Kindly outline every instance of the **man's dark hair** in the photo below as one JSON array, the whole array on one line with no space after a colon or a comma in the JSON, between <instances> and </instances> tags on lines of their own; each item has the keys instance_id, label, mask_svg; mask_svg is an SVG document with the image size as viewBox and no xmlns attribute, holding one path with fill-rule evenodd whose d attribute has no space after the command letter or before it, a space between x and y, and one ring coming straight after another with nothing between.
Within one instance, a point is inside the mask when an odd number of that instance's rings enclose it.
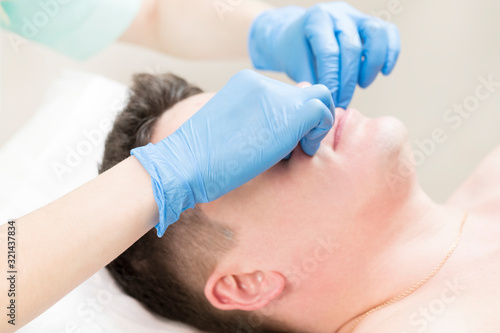
<instances>
[{"instance_id":1,"label":"man's dark hair","mask_svg":"<svg viewBox=\"0 0 500 333\"><path fill-rule=\"evenodd\" d=\"M162 238L158 238L155 229L151 230L108 265L107 268L124 292L136 299L151 311L166 318L182 322L207 332L285 332L272 327L278 326L266 319L264 323L244 311L221 311L210 305L203 292L205 283L221 257L225 255L235 244L234 232L221 223L209 220L197 207L183 212L178 221L169 227ZM182 100L202 92L201 89L172 74L151 75L147 74L136 74L134 78L128 102L124 110L118 116L106 140L104 156L98 173L102 173L130 156L130 149L148 144L157 121L163 113Z\"/></svg>"}]
</instances>

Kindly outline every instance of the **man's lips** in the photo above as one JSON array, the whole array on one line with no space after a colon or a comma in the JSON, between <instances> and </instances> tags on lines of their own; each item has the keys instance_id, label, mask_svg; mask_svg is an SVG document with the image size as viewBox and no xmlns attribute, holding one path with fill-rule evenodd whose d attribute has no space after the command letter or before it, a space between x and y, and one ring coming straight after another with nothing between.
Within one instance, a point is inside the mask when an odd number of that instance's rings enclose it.
<instances>
[{"instance_id":1,"label":"man's lips","mask_svg":"<svg viewBox=\"0 0 500 333\"><path fill-rule=\"evenodd\" d=\"M336 108L335 113L335 122L333 130L334 132L333 149L335 150L338 144L341 139L342 132L345 125L346 119L347 118L349 113L351 113L346 110L340 108Z\"/></svg>"}]
</instances>

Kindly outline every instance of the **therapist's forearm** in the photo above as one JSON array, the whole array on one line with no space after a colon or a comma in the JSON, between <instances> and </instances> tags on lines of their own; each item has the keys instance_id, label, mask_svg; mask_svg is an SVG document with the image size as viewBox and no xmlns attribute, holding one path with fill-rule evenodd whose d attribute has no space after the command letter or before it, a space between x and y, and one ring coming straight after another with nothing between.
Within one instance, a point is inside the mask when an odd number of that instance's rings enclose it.
<instances>
[{"instance_id":1,"label":"therapist's forearm","mask_svg":"<svg viewBox=\"0 0 500 333\"><path fill-rule=\"evenodd\" d=\"M272 8L272 6L262 1L245 0L237 1L201 0L143 0L142 8L135 20L120 40L151 48L170 55L190 59L241 59L248 56L247 43L249 30L253 19L265 10Z\"/></svg>"},{"instance_id":2,"label":"therapist's forearm","mask_svg":"<svg viewBox=\"0 0 500 333\"><path fill-rule=\"evenodd\" d=\"M16 225L16 265L17 274L15 299L16 309L16 326L9 325L5 313L0 323L0 332L15 331L39 315L64 296L115 258L154 226L157 220L158 209L152 192L150 176L133 156L124 161L93 180L56 201L17 220ZM6 277L8 269L5 265L7 258L7 245L6 241L8 225L2 225L0 231L0 253L2 272L0 285L2 289L0 293L1 307L5 310L10 302Z\"/></svg>"}]
</instances>

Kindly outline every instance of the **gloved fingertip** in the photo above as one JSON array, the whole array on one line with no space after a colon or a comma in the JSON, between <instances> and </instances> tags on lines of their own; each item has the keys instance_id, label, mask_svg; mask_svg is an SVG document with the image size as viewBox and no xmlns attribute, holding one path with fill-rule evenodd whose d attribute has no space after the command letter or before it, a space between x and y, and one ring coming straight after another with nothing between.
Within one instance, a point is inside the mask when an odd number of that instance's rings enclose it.
<instances>
[{"instance_id":1,"label":"gloved fingertip","mask_svg":"<svg viewBox=\"0 0 500 333\"><path fill-rule=\"evenodd\" d=\"M393 70L395 66L396 61L388 61L384 66L382 70L382 74L386 76L390 74Z\"/></svg>"},{"instance_id":2,"label":"gloved fingertip","mask_svg":"<svg viewBox=\"0 0 500 333\"><path fill-rule=\"evenodd\" d=\"M337 107L344 109L348 109L347 108L350 102L350 101L351 100L339 103L339 105Z\"/></svg>"},{"instance_id":3,"label":"gloved fingertip","mask_svg":"<svg viewBox=\"0 0 500 333\"><path fill-rule=\"evenodd\" d=\"M329 88L322 84L316 84L309 87L303 88L305 91L309 93L309 97L314 99L318 99L320 101L327 107L332 111L335 109L335 101L331 92Z\"/></svg>"},{"instance_id":4,"label":"gloved fingertip","mask_svg":"<svg viewBox=\"0 0 500 333\"><path fill-rule=\"evenodd\" d=\"M283 158L283 160L289 160L292 154L293 153L289 153L286 157Z\"/></svg>"},{"instance_id":5,"label":"gloved fingertip","mask_svg":"<svg viewBox=\"0 0 500 333\"><path fill-rule=\"evenodd\" d=\"M347 93L342 96L341 96L336 105L336 107L346 109L346 108L350 102L352 98L352 94ZM335 112L333 114L335 117ZM335 122L335 119L334 120Z\"/></svg>"},{"instance_id":6,"label":"gloved fingertip","mask_svg":"<svg viewBox=\"0 0 500 333\"><path fill-rule=\"evenodd\" d=\"M331 100L332 104L328 105L327 106L334 110L339 98L340 84L340 79L338 73L332 73L320 75L322 74L318 73L318 77L320 77L319 82L319 83L327 88L331 97Z\"/></svg>"},{"instance_id":7,"label":"gloved fingertip","mask_svg":"<svg viewBox=\"0 0 500 333\"><path fill-rule=\"evenodd\" d=\"M399 57L400 50L399 48L395 49L393 49L389 48L387 59L382 69L382 73L385 75L389 75L393 70L396 64Z\"/></svg>"},{"instance_id":8,"label":"gloved fingertip","mask_svg":"<svg viewBox=\"0 0 500 333\"><path fill-rule=\"evenodd\" d=\"M373 83L376 78L377 74L375 71L375 73L373 72L362 71L358 83L360 87L364 89L366 88Z\"/></svg>"},{"instance_id":9,"label":"gloved fingertip","mask_svg":"<svg viewBox=\"0 0 500 333\"><path fill-rule=\"evenodd\" d=\"M385 76L387 76L392 72L392 68L390 67L384 67L382 70L382 74Z\"/></svg>"},{"instance_id":10,"label":"gloved fingertip","mask_svg":"<svg viewBox=\"0 0 500 333\"><path fill-rule=\"evenodd\" d=\"M301 147L304 152L305 153L310 156L313 156L317 151L319 149L320 143L315 141L313 143L305 138L301 140Z\"/></svg>"},{"instance_id":11,"label":"gloved fingertip","mask_svg":"<svg viewBox=\"0 0 500 333\"><path fill-rule=\"evenodd\" d=\"M332 103L329 108L333 115L334 117L335 113L335 108L338 107L339 102L339 98L338 93L339 89L337 88L338 89L331 90L331 93Z\"/></svg>"},{"instance_id":12,"label":"gloved fingertip","mask_svg":"<svg viewBox=\"0 0 500 333\"><path fill-rule=\"evenodd\" d=\"M369 87L369 85L373 82L370 82L366 80L362 80L359 82L359 86L363 89L365 89Z\"/></svg>"}]
</instances>

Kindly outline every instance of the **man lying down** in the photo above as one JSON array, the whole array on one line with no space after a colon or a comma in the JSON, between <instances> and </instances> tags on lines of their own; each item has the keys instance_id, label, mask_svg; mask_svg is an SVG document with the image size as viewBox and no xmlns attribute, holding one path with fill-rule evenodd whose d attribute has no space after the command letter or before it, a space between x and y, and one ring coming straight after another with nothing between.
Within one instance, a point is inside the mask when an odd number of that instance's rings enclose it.
<instances>
[{"instance_id":1,"label":"man lying down","mask_svg":"<svg viewBox=\"0 0 500 333\"><path fill-rule=\"evenodd\" d=\"M418 185L414 172L406 167L411 152L405 128L398 120L388 117L370 120L357 111L336 109L336 123L313 157L304 154L299 146L293 152L290 159L282 161L255 179L215 201L184 212L176 223L159 239L154 228L106 267L124 290L156 314L189 324L206 332L402 332L499 332L498 312L500 308L500 241L500 150L495 151L456 192L444 206L430 200ZM159 141L172 133L213 96L175 76L142 74L136 76L129 103L117 120L107 140L101 173L128 157L132 148Z\"/></svg>"}]
</instances>

